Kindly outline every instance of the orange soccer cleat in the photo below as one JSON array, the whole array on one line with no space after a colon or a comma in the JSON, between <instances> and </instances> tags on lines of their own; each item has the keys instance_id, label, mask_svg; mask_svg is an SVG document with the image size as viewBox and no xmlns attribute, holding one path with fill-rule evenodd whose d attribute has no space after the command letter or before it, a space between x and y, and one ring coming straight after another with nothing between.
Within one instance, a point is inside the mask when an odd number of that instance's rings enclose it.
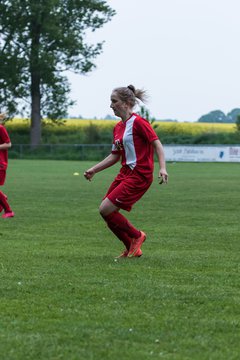
<instances>
[{"instance_id":1,"label":"orange soccer cleat","mask_svg":"<svg viewBox=\"0 0 240 360\"><path fill-rule=\"evenodd\" d=\"M135 239L133 239L128 253L128 257L131 257L138 256L139 250L141 251L141 247L146 238L146 234L144 232L140 231L141 234L139 238Z\"/></svg>"},{"instance_id":2,"label":"orange soccer cleat","mask_svg":"<svg viewBox=\"0 0 240 360\"><path fill-rule=\"evenodd\" d=\"M9 218L14 217L15 213L14 215L14 212L10 211L12 212L7 212L2 215L2 218Z\"/></svg>"}]
</instances>

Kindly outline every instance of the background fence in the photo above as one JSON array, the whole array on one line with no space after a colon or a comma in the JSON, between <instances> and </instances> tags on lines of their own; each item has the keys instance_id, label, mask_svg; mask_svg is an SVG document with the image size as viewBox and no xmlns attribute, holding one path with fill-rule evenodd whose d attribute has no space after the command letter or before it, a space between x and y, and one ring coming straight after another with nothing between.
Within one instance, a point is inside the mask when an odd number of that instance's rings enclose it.
<instances>
[{"instance_id":1,"label":"background fence","mask_svg":"<svg viewBox=\"0 0 240 360\"><path fill-rule=\"evenodd\" d=\"M52 159L75 160L100 160L107 156L111 151L111 144L48 144L40 145L36 147L31 147L31 145L21 144L14 144L10 150L9 148L9 158L30 159Z\"/></svg>"},{"instance_id":2,"label":"background fence","mask_svg":"<svg viewBox=\"0 0 240 360\"><path fill-rule=\"evenodd\" d=\"M29 145L23 144L14 144L12 148L9 151L9 158L30 159L52 159L75 160L92 160L96 161L101 160L111 152L111 144L45 144L33 148ZM173 161L206 162L240 162L240 145L211 145L213 146L205 145L164 145L166 161Z\"/></svg>"}]
</instances>

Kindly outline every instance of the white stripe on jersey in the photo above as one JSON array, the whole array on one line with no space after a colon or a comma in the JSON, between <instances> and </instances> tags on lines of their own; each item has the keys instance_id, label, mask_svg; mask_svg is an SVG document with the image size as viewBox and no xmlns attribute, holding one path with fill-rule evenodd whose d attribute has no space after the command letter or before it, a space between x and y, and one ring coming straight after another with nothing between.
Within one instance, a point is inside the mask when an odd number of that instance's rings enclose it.
<instances>
[{"instance_id":1,"label":"white stripe on jersey","mask_svg":"<svg viewBox=\"0 0 240 360\"><path fill-rule=\"evenodd\" d=\"M126 165L127 165L133 170L136 165L137 161L133 138L133 127L134 121L136 118L136 116L134 114L126 123L126 127L123 136L123 144L125 152L126 161Z\"/></svg>"}]
</instances>

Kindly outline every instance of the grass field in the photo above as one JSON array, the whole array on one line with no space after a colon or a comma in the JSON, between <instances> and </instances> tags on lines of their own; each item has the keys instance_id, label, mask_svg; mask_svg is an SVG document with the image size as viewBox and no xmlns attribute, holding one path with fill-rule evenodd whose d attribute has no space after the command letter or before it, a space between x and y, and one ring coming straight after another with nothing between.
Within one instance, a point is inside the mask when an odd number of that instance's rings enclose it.
<instances>
[{"instance_id":1,"label":"grass field","mask_svg":"<svg viewBox=\"0 0 240 360\"><path fill-rule=\"evenodd\" d=\"M146 231L148 237L143 246L143 258L113 261L122 249L120 242L108 230L98 214L98 206L118 167L114 167L98 174L90 184L81 175L91 162L11 160L5 189L16 215L13 219L0 219L0 272L1 276L0 327L0 360L79 360L146 360L150 359L231 360L240 358L240 241L239 216L240 164L181 163L167 164L171 182L166 186L160 186L155 181L148 192L129 215L129 219L138 227ZM81 176L73 176L73 172L79 172Z\"/></svg>"}]
</instances>

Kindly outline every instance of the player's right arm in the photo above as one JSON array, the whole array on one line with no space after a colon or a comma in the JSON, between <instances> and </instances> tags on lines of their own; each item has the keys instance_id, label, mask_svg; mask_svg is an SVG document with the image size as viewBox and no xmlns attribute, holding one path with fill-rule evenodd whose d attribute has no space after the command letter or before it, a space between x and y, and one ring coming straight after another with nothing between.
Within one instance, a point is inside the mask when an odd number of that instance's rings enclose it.
<instances>
[{"instance_id":1,"label":"player's right arm","mask_svg":"<svg viewBox=\"0 0 240 360\"><path fill-rule=\"evenodd\" d=\"M103 160L84 172L84 176L87 180L91 181L92 178L96 173L101 171L113 165L119 161L120 155L117 153L112 153L109 155Z\"/></svg>"}]
</instances>

